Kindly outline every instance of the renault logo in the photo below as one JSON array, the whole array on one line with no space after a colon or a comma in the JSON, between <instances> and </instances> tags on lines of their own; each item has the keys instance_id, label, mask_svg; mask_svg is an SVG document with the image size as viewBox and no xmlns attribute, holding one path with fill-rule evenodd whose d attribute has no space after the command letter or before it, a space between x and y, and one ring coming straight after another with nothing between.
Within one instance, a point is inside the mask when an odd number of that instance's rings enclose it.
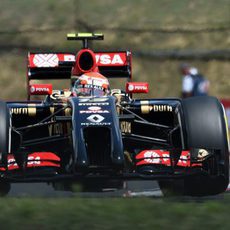
<instances>
[{"instance_id":1,"label":"renault logo","mask_svg":"<svg viewBox=\"0 0 230 230\"><path fill-rule=\"evenodd\" d=\"M87 117L87 121L88 120L91 122L99 123L103 121L105 118L102 116L98 114L92 114L94 115L89 115L91 116Z\"/></svg>"}]
</instances>

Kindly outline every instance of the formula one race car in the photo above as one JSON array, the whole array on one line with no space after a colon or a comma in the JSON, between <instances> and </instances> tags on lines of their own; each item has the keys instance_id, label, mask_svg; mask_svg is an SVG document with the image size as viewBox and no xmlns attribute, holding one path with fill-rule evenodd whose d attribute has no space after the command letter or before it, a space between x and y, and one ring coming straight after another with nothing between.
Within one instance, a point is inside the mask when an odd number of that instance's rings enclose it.
<instances>
[{"instance_id":1,"label":"formula one race car","mask_svg":"<svg viewBox=\"0 0 230 230\"><path fill-rule=\"evenodd\" d=\"M88 48L88 40L103 40L103 34L80 33L67 35L68 40L79 40L83 42L83 47L77 54L71 53L28 53L28 101L0 102L0 188L2 195L7 194L10 188L10 183L21 182L46 182L52 184L55 189L70 190L73 184L77 183L81 185L83 191L102 191L103 189L122 188L124 181L133 180L157 180L163 192L176 192L183 195L201 196L217 194L225 191L229 181L229 150L226 117L222 104L215 97L194 97L182 100L173 98L161 99L133 99L133 93L148 93L148 84L144 82L132 82L131 55L129 51L94 52ZM34 84L34 80L43 80L68 79L71 85L69 90L53 90L51 84ZM127 79L125 90L119 89L111 89L107 78ZM44 95L41 100L30 100L34 95Z\"/></svg>"}]
</instances>

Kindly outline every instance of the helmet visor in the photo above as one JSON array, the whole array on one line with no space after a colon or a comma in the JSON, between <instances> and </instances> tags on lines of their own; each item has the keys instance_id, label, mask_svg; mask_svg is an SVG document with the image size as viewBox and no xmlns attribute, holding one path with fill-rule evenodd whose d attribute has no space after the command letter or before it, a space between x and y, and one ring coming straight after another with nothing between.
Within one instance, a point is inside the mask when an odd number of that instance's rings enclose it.
<instances>
[{"instance_id":1,"label":"helmet visor","mask_svg":"<svg viewBox=\"0 0 230 230\"><path fill-rule=\"evenodd\" d=\"M90 85L78 85L74 90L74 91L77 97L78 96L104 96L105 94L105 90L101 87Z\"/></svg>"}]
</instances>

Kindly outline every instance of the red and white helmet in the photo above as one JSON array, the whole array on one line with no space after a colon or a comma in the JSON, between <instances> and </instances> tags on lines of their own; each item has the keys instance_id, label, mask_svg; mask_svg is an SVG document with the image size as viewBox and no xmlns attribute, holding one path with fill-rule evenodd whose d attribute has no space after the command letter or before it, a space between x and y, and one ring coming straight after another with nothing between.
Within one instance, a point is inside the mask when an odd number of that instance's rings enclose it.
<instances>
[{"instance_id":1,"label":"red and white helmet","mask_svg":"<svg viewBox=\"0 0 230 230\"><path fill-rule=\"evenodd\" d=\"M108 79L99 73L97 72L90 72L82 75L76 80L73 86L73 95L76 96L104 96L109 94L110 92L109 82Z\"/></svg>"}]
</instances>

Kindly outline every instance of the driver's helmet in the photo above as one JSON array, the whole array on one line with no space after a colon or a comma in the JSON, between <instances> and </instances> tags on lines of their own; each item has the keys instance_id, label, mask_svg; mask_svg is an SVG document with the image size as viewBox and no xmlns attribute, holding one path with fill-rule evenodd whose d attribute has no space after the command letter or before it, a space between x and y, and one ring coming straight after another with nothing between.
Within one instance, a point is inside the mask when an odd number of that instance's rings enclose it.
<instances>
[{"instance_id":1,"label":"driver's helmet","mask_svg":"<svg viewBox=\"0 0 230 230\"><path fill-rule=\"evenodd\" d=\"M73 93L73 96L104 96L109 94L110 92L109 83L108 79L104 77L104 76L97 72L89 72L91 73L86 73L80 76L75 82L72 89Z\"/></svg>"}]
</instances>

